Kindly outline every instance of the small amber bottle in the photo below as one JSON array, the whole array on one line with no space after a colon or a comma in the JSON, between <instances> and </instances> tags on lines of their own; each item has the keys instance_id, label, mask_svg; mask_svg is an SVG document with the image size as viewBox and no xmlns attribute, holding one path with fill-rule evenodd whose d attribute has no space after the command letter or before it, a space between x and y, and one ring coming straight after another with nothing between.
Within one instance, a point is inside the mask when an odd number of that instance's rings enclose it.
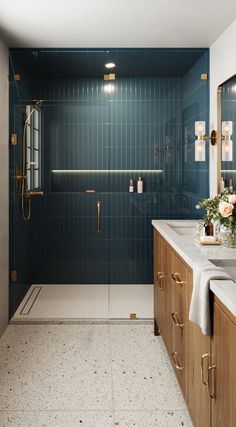
<instances>
[{"instance_id":1,"label":"small amber bottle","mask_svg":"<svg viewBox=\"0 0 236 427\"><path fill-rule=\"evenodd\" d=\"M213 236L214 234L214 228L212 222L209 221L205 223L204 226L205 232L205 236Z\"/></svg>"}]
</instances>

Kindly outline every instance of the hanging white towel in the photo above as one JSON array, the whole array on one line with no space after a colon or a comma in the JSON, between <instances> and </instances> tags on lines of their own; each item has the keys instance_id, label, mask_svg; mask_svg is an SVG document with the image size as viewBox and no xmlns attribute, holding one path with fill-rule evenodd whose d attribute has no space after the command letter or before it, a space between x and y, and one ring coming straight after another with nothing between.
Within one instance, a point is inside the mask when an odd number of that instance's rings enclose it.
<instances>
[{"instance_id":1,"label":"hanging white towel","mask_svg":"<svg viewBox=\"0 0 236 427\"><path fill-rule=\"evenodd\" d=\"M229 274L219 267L209 265L209 263L200 265L194 270L193 275L193 289L190 307L189 315L189 319L193 322L199 325L204 335L211 335L211 326L210 311L209 296L210 280L225 280L232 279Z\"/></svg>"}]
</instances>

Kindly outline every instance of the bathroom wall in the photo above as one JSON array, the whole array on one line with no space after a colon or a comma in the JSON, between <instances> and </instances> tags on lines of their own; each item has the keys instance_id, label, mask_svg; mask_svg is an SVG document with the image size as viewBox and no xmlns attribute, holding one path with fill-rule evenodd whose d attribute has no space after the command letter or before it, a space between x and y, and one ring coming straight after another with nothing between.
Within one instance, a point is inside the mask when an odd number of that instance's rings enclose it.
<instances>
[{"instance_id":1,"label":"bathroom wall","mask_svg":"<svg viewBox=\"0 0 236 427\"><path fill-rule=\"evenodd\" d=\"M235 42L236 36L236 19L222 34L210 48L210 124L211 129L217 129L217 87L230 78L236 73L236 46ZM210 146L210 191L211 195L215 195L217 192L217 146Z\"/></svg>"},{"instance_id":2,"label":"bathroom wall","mask_svg":"<svg viewBox=\"0 0 236 427\"><path fill-rule=\"evenodd\" d=\"M17 51L13 63L14 72L20 72L23 78L17 83L11 79L11 107L10 127L19 133L19 146L10 149L11 239L10 264L18 270L18 282L10 285L12 314L31 283L153 283L153 230L151 224L152 218L191 218L196 216L195 203L207 194L208 161L204 165L194 163L194 120L207 119L208 109L208 82L200 81L200 74L208 71L208 51L191 68L185 65L189 54L193 65L197 52L174 52L167 67L166 61L155 62L159 73L163 76L163 63L170 77L127 77L118 76L115 82L104 82L102 78L69 76L59 70L60 56L57 51L57 67L53 68L55 61L50 57L50 68L46 60L41 71L36 50L33 54L33 63L29 62L27 49L23 62L22 51ZM15 185L15 167L21 163L23 118L21 108L36 99L44 99L42 110L42 182L43 198L35 198L32 202L32 218L27 224L21 218L19 193ZM128 193L129 178L135 179L135 189L139 175L144 178L144 194ZM97 233L97 201L101 201L101 232ZM86 194L85 189L96 189L96 193ZM176 55L180 55L179 60L173 62ZM190 71L183 74L183 66ZM160 52L165 57L168 52Z\"/></svg>"},{"instance_id":3,"label":"bathroom wall","mask_svg":"<svg viewBox=\"0 0 236 427\"><path fill-rule=\"evenodd\" d=\"M209 66L209 55L207 51L187 73L183 78L183 114L182 118L183 122L183 147L182 145L184 163L183 164L183 175L182 192L186 199L186 210L190 218L196 218L202 213L194 208L199 200L208 196L209 192L209 156L208 143L206 143L206 162L195 162L195 121L206 121L206 134L209 130L209 80L201 80L201 74L204 73L208 74Z\"/></svg>"},{"instance_id":4,"label":"bathroom wall","mask_svg":"<svg viewBox=\"0 0 236 427\"><path fill-rule=\"evenodd\" d=\"M36 81L37 98L51 100L43 106L44 176L44 185L45 195L43 200L35 200L36 205L33 213L35 257L34 270L36 283L152 283L152 218L175 218L182 215L182 206L177 203L181 190L182 167L181 142L182 80L178 78L119 78L112 84L114 89L110 94L105 91L106 85L102 79L68 79ZM131 177L135 179L135 187L139 175L144 179L144 194L128 194L129 181ZM97 233L97 200L101 201L101 233ZM96 194L85 194L85 190L90 188L98 190ZM120 170L121 172L105 172L95 173L94 170ZM86 172L61 172L61 170L78 170ZM148 173L148 169L156 172Z\"/></svg>"},{"instance_id":5,"label":"bathroom wall","mask_svg":"<svg viewBox=\"0 0 236 427\"><path fill-rule=\"evenodd\" d=\"M9 211L8 206L9 199L8 186L8 149L9 145L8 134L8 58L8 49L0 38L0 119L0 197L0 275L0 337L8 323L8 283L9 279L8 258L8 215Z\"/></svg>"}]
</instances>

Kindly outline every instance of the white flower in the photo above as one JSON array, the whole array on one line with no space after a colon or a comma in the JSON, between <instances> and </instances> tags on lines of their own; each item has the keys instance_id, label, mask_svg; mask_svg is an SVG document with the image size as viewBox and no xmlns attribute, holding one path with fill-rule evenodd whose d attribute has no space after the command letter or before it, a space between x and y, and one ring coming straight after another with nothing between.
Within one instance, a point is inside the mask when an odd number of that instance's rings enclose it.
<instances>
[{"instance_id":1,"label":"white flower","mask_svg":"<svg viewBox=\"0 0 236 427\"><path fill-rule=\"evenodd\" d=\"M232 215L232 212L234 208L234 205L230 203L222 201L222 202L219 203L219 213L220 213L222 217L226 218Z\"/></svg>"}]
</instances>

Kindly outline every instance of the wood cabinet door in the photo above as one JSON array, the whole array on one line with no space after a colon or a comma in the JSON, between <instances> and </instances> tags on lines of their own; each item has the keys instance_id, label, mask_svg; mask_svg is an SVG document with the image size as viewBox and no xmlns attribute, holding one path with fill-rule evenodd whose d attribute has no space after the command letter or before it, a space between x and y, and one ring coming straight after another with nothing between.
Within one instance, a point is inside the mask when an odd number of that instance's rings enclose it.
<instances>
[{"instance_id":1,"label":"wood cabinet door","mask_svg":"<svg viewBox=\"0 0 236 427\"><path fill-rule=\"evenodd\" d=\"M229 318L218 304L214 301L214 316L213 320L214 324L212 342L212 361L213 363L210 378L210 393L212 396L212 427L235 427L236 423L236 327L234 322Z\"/></svg>"},{"instance_id":2,"label":"wood cabinet door","mask_svg":"<svg viewBox=\"0 0 236 427\"><path fill-rule=\"evenodd\" d=\"M169 263L171 259L171 253L169 247L165 241L155 229L154 234L154 307L155 325L154 332L155 334L160 333L165 343L166 347L169 352L171 351L172 331L172 326L170 318L171 306L171 296L169 282Z\"/></svg>"},{"instance_id":3,"label":"wood cabinet door","mask_svg":"<svg viewBox=\"0 0 236 427\"><path fill-rule=\"evenodd\" d=\"M188 270L183 262L172 252L171 280L172 292L172 310L170 314L173 326L172 345L172 360L176 373L179 382L186 400L188 402L188 322L188 301L189 303L188 295L189 279Z\"/></svg>"},{"instance_id":4,"label":"wood cabinet door","mask_svg":"<svg viewBox=\"0 0 236 427\"><path fill-rule=\"evenodd\" d=\"M210 364L210 337L203 335L199 326L189 321L189 398L188 405L193 421L195 427L210 427L210 414L211 400L208 393L208 371ZM189 307L191 299L193 286L193 277L191 273L189 273Z\"/></svg>"}]
</instances>

